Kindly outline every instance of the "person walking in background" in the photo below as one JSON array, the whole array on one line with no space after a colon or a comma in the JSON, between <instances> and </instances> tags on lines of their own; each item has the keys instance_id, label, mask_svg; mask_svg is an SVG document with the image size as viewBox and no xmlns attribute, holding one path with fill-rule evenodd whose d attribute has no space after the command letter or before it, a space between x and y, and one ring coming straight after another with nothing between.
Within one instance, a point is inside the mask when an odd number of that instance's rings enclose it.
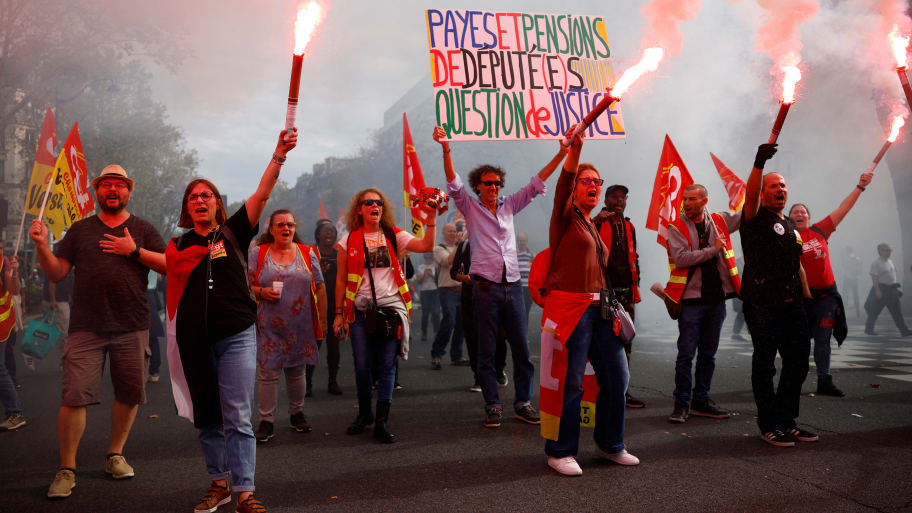
<instances>
[{"instance_id":1,"label":"person walking in background","mask_svg":"<svg viewBox=\"0 0 912 513\"><path fill-rule=\"evenodd\" d=\"M62 279L56 283L48 279L46 274L42 272L42 309L45 311L53 310L54 317L53 324L61 333L57 343L57 347L61 348L61 358L63 354L62 350L65 346L68 331L71 309L71 301L73 292L75 272L70 272Z\"/></svg>"},{"instance_id":2,"label":"person walking in background","mask_svg":"<svg viewBox=\"0 0 912 513\"><path fill-rule=\"evenodd\" d=\"M434 253L425 253L423 256L423 264L418 265L415 279L420 298L421 310L421 328L422 332L421 341L427 341L428 325L429 320L433 329L433 333L438 333L441 319L441 306L437 284L437 265L434 259Z\"/></svg>"},{"instance_id":3,"label":"person walking in background","mask_svg":"<svg viewBox=\"0 0 912 513\"><path fill-rule=\"evenodd\" d=\"M332 327L335 317L335 309L331 306L334 301L336 280L338 267L337 260L337 251L334 246L338 237L338 233L334 223L328 219L321 219L316 222L314 237L316 243L313 247L319 260L327 299L326 316L326 327ZM340 366L340 341L333 330L328 329L324 331L324 339L326 346L326 359L328 370L328 377L327 392L334 395L342 395L342 390L338 382L338 374ZM312 392L312 379L315 369L315 365L307 365L306 370L306 389L305 397L309 397ZM317 343L319 348L321 344L319 339Z\"/></svg>"},{"instance_id":4,"label":"person walking in background","mask_svg":"<svg viewBox=\"0 0 912 513\"><path fill-rule=\"evenodd\" d=\"M863 273L863 263L861 257L857 256L851 246L846 246L842 261L843 281L843 292L845 299L851 298L853 303L856 314L855 318L861 319L861 304L859 298L859 278Z\"/></svg>"},{"instance_id":5,"label":"person walking in background","mask_svg":"<svg viewBox=\"0 0 912 513\"><path fill-rule=\"evenodd\" d=\"M877 246L879 258L871 262L870 273L872 280L872 286L865 303L865 308L867 315L865 333L869 335L878 335L874 330L875 321L885 306L888 309L900 333L904 337L912 335L904 320L900 300L902 294L896 273L895 267L891 259L892 249L888 243L882 243Z\"/></svg>"},{"instance_id":6,"label":"person walking in background","mask_svg":"<svg viewBox=\"0 0 912 513\"><path fill-rule=\"evenodd\" d=\"M732 329L732 340L743 341L747 340L740 334L745 324L743 308L743 301L738 297L734 297L731 301L733 310L735 314ZM742 257L736 257L736 264L738 269L744 269L744 261Z\"/></svg>"},{"instance_id":7,"label":"person walking in background","mask_svg":"<svg viewBox=\"0 0 912 513\"><path fill-rule=\"evenodd\" d=\"M9 371L6 361L8 357L6 349L13 343L10 338L15 336L13 332L16 321L15 313L13 309L13 296L20 294L21 284L18 272L18 258L15 256L8 258L0 253L0 344L4 347L0 348L0 400L5 410L3 420L0 424L0 432L18 429L26 424L17 390Z\"/></svg>"},{"instance_id":8,"label":"person walking in background","mask_svg":"<svg viewBox=\"0 0 912 513\"><path fill-rule=\"evenodd\" d=\"M433 255L437 266L436 274L439 302L442 313L440 327L436 334L431 351L431 369L436 370L442 370L441 359L445 353L446 347L450 343L450 357L452 365L468 365L469 361L463 359L462 354L463 343L462 312L460 306L461 284L450 276L450 271L457 244L457 231L455 223L447 223L443 228L444 243L435 247Z\"/></svg>"},{"instance_id":9,"label":"person walking in background","mask_svg":"<svg viewBox=\"0 0 912 513\"><path fill-rule=\"evenodd\" d=\"M248 276L254 296L258 299L257 314L257 373L260 423L254 435L258 442L265 443L274 437L274 427L279 377L284 372L289 403L290 424L295 431L307 433L312 430L303 412L305 392L305 366L318 363L318 342L326 331L326 308L327 300L319 258L310 246L304 245L296 231L297 224L293 213L285 208L270 213L266 232L258 238L256 245L248 251Z\"/></svg>"},{"instance_id":10,"label":"person walking in background","mask_svg":"<svg viewBox=\"0 0 912 513\"><path fill-rule=\"evenodd\" d=\"M524 302L526 318L528 318L533 302L531 294L529 290L529 274L535 254L528 248L528 235L524 232L520 232L516 237L517 259L520 275L520 280L523 291Z\"/></svg>"}]
</instances>

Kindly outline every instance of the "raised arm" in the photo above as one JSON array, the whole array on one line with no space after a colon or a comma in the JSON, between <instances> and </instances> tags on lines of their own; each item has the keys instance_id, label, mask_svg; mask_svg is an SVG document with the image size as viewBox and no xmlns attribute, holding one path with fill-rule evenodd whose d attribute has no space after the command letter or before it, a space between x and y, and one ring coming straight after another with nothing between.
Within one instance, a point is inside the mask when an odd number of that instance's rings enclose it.
<instances>
[{"instance_id":1,"label":"raised arm","mask_svg":"<svg viewBox=\"0 0 912 513\"><path fill-rule=\"evenodd\" d=\"M5 258L8 265L4 265L4 275L6 287L6 290L13 295L19 294L21 287L18 271L19 264L17 256L14 255L7 259L1 255L0 258Z\"/></svg>"},{"instance_id":2,"label":"raised arm","mask_svg":"<svg viewBox=\"0 0 912 513\"><path fill-rule=\"evenodd\" d=\"M845 216L855 204L861 193L871 181L873 176L873 172L865 172L860 176L858 184L854 187L850 193L830 215L830 217L833 222L834 226L838 226Z\"/></svg>"},{"instance_id":3,"label":"raised arm","mask_svg":"<svg viewBox=\"0 0 912 513\"><path fill-rule=\"evenodd\" d=\"M546 166L539 171L538 176L544 182L550 177L567 154L570 151L571 155L574 153L570 150L562 144L559 144L559 150L557 153ZM575 159L572 164L572 167L575 171L579 158L579 148L576 148L576 152ZM571 143L571 147L576 146Z\"/></svg>"},{"instance_id":4,"label":"raised arm","mask_svg":"<svg viewBox=\"0 0 912 513\"><path fill-rule=\"evenodd\" d=\"M64 278L70 270L72 263L65 259L56 257L50 249L48 229L43 221L37 219L32 221L32 225L29 230L29 235L35 243L38 255L39 265L50 281L57 282Z\"/></svg>"},{"instance_id":5,"label":"raised arm","mask_svg":"<svg viewBox=\"0 0 912 513\"><path fill-rule=\"evenodd\" d=\"M272 191L278 180L281 168L286 158L287 153L296 146L297 138L297 130L295 126L289 135L284 129L280 134L274 153L263 175L256 191L247 199L245 204L251 228L257 224Z\"/></svg>"},{"instance_id":6,"label":"raised arm","mask_svg":"<svg viewBox=\"0 0 912 513\"><path fill-rule=\"evenodd\" d=\"M406 245L406 249L413 252L420 253L429 252L433 250L435 244L436 232L436 210L423 205L422 207L429 213L428 218L428 222L425 226L424 235L422 239L413 239Z\"/></svg>"},{"instance_id":7,"label":"raised arm","mask_svg":"<svg viewBox=\"0 0 912 513\"><path fill-rule=\"evenodd\" d=\"M446 139L446 132L442 127L436 126L433 133L433 139L439 143L442 148L444 169L447 182L451 182L456 177L450 154L449 142Z\"/></svg>"},{"instance_id":8,"label":"raised arm","mask_svg":"<svg viewBox=\"0 0 912 513\"><path fill-rule=\"evenodd\" d=\"M777 151L777 144L761 144L758 148L753 168L747 182L744 207L743 206L744 222L746 222L753 218L759 212L763 169L765 164Z\"/></svg>"}]
</instances>

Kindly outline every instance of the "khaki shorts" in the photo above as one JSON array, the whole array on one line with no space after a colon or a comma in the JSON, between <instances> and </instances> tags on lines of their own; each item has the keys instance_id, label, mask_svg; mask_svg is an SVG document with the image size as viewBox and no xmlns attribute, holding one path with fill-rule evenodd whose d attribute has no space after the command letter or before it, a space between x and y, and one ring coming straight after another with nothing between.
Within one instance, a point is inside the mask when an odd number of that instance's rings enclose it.
<instances>
[{"instance_id":1,"label":"khaki shorts","mask_svg":"<svg viewBox=\"0 0 912 513\"><path fill-rule=\"evenodd\" d=\"M151 353L149 345L148 330L110 334L103 334L91 332L75 332L68 335L64 348L62 362L62 405L69 407L81 407L100 403L102 374L104 370L106 355L110 355L110 372L116 401L129 405L137 405L146 403L145 386Z\"/></svg>"}]
</instances>

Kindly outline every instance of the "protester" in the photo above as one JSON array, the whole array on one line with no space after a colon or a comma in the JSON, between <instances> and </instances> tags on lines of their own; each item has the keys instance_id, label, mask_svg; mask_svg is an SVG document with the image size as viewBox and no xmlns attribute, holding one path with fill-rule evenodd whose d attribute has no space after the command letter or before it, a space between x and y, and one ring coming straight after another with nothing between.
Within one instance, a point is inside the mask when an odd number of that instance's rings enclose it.
<instances>
[{"instance_id":1,"label":"protester","mask_svg":"<svg viewBox=\"0 0 912 513\"><path fill-rule=\"evenodd\" d=\"M150 320L149 336L150 354L149 374L148 381L152 383L157 383L159 379L161 360L160 338L165 336L164 327L161 320L162 302L159 297L158 288L160 276L156 271L150 270L148 276L148 283L146 293L149 306Z\"/></svg>"},{"instance_id":2,"label":"protester","mask_svg":"<svg viewBox=\"0 0 912 513\"><path fill-rule=\"evenodd\" d=\"M635 304L641 301L639 290L640 272L635 229L629 218L624 216L629 189L623 185L611 185L605 191L605 205L593 221L609 252L607 256L608 273L615 295L633 320L635 319ZM625 393L625 403L627 408L644 408L646 403L630 395L629 390ZM624 346L629 369L632 344L628 341Z\"/></svg>"},{"instance_id":3,"label":"protester","mask_svg":"<svg viewBox=\"0 0 912 513\"><path fill-rule=\"evenodd\" d=\"M743 309L743 302L740 297L736 297L731 300L732 308L735 313L732 329L732 340L743 341L747 341L740 333L743 328L745 323ZM744 269L744 262L743 257L736 257L736 265L738 269Z\"/></svg>"},{"instance_id":4,"label":"protester","mask_svg":"<svg viewBox=\"0 0 912 513\"><path fill-rule=\"evenodd\" d=\"M318 257L311 247L305 245L297 234L295 217L289 209L279 209L270 214L266 231L248 252L248 276L253 294L258 301L257 312L257 374L260 423L254 437L261 443L267 442L274 437L274 424L280 374L284 371L289 404L290 424L298 432L308 432L312 430L303 412L305 392L305 365L315 365L318 361L317 341L323 338L326 328L326 293Z\"/></svg>"},{"instance_id":5,"label":"protester","mask_svg":"<svg viewBox=\"0 0 912 513\"><path fill-rule=\"evenodd\" d=\"M704 185L692 184L683 190L683 216L679 216L671 222L668 232L668 253L674 265L665 293L673 302L681 304L681 313L678 322L677 356L675 368L674 409L668 421L682 424L690 414L717 419L729 418L729 412L717 406L709 396L722 325L726 316L725 300L736 296L740 289L740 280L731 241L731 233L739 229L742 217L741 213L718 212L710 213L707 208L708 194ZM693 356L697 357L696 369L692 378Z\"/></svg>"},{"instance_id":6,"label":"protester","mask_svg":"<svg viewBox=\"0 0 912 513\"><path fill-rule=\"evenodd\" d=\"M554 322L553 333L566 352L566 370L562 373L552 365L549 379L541 378L541 387L552 388L556 377L558 391L562 390L562 402L556 431L547 423L542 426L548 465L562 475L579 476L583 473L576 459L579 446L580 424L580 404L583 394L583 381L588 359L595 373L599 388L595 409L594 439L602 457L622 465L638 465L639 459L627 452L624 442L625 420L625 395L629 379L623 340L614 332L612 319L603 318L600 311L600 292L611 286L606 269L608 248L590 220L592 211L600 201L602 180L597 169L590 164L578 164L583 141L580 137L573 139L570 152L557 183L549 230L550 264L546 281L543 319ZM543 329L543 347L547 347L545 340L546 333Z\"/></svg>"},{"instance_id":7,"label":"protester","mask_svg":"<svg viewBox=\"0 0 912 513\"><path fill-rule=\"evenodd\" d=\"M900 333L904 337L912 335L904 320L900 300L902 294L896 273L895 267L891 259L892 249L888 243L882 243L877 246L879 258L873 261L869 271L872 278L872 286L865 303L865 308L867 315L865 333L871 335L878 335L874 330L875 321L885 306L888 309Z\"/></svg>"},{"instance_id":8,"label":"protester","mask_svg":"<svg viewBox=\"0 0 912 513\"><path fill-rule=\"evenodd\" d=\"M314 238L316 243L313 247L319 259L327 299L326 316L326 326L331 327L335 317L335 309L330 305L334 302L337 271L337 252L334 246L336 242L338 233L333 222L328 219L319 219L316 224ZM340 366L340 342L333 330L329 329L323 331L326 346L328 377L327 389L329 394L342 395L342 390L338 382L338 373ZM310 396L312 389L312 379L316 365L307 365L306 370L306 397ZM318 348L322 345L318 339Z\"/></svg>"},{"instance_id":9,"label":"protester","mask_svg":"<svg viewBox=\"0 0 912 513\"><path fill-rule=\"evenodd\" d=\"M59 330L61 334L57 342L57 347L61 348L61 355L64 354L62 350L65 346L71 312L71 304L74 282L74 272L70 272L62 279L56 283L48 279L46 275L42 272L42 308L45 312L53 310L53 326Z\"/></svg>"},{"instance_id":10,"label":"protester","mask_svg":"<svg viewBox=\"0 0 912 513\"><path fill-rule=\"evenodd\" d=\"M34 220L28 233L35 243L40 266L51 282L61 282L73 268L74 280L68 335L62 358L62 400L58 415L60 467L47 493L49 499L67 498L75 485L76 453L86 425L86 406L100 403L102 376L106 359L110 359L110 372L115 398L112 409L111 432L104 470L115 479L133 478L136 473L123 457L123 450L140 405L146 402L145 385L149 361L149 307L146 294L148 270L141 256L164 251L164 242L153 226L126 211L135 183L121 166L114 164L104 168L92 182L100 212L73 224L52 254L48 240L48 229L41 220ZM112 249L112 238L131 238L130 251L115 253Z\"/></svg>"},{"instance_id":11,"label":"protester","mask_svg":"<svg viewBox=\"0 0 912 513\"><path fill-rule=\"evenodd\" d=\"M388 424L393 389L395 384L396 356L407 359L409 347L409 321L412 304L405 274L399 263L399 248L415 252L429 252L433 249L436 232L436 210L425 206L429 216L423 239L419 239L395 226L393 206L378 188L368 188L355 193L345 216L349 235L338 242L338 272L336 285L334 330L341 339L351 335L351 340L360 413L345 432L350 435L362 433L368 425L374 424L374 438L383 443L395 443L397 436L389 431ZM371 408L372 364L375 358L379 359L377 410L375 419Z\"/></svg>"},{"instance_id":12,"label":"protester","mask_svg":"<svg viewBox=\"0 0 912 513\"><path fill-rule=\"evenodd\" d=\"M533 302L529 288L529 274L535 254L528 248L528 235L522 231L516 237L517 255L517 259L520 275L520 281L522 287L526 318L528 318Z\"/></svg>"},{"instance_id":13,"label":"protester","mask_svg":"<svg viewBox=\"0 0 912 513\"><path fill-rule=\"evenodd\" d=\"M861 306L858 289L859 283L859 278L863 273L862 259L854 253L852 246L846 246L842 264L843 284L843 293L847 299L851 297L854 307L856 318L861 318Z\"/></svg>"},{"instance_id":14,"label":"protester","mask_svg":"<svg viewBox=\"0 0 912 513\"><path fill-rule=\"evenodd\" d=\"M468 174L469 185L479 198L473 198L468 195L461 179L454 170L445 130L439 126L434 129L433 137L441 145L448 192L465 218L472 248L473 314L478 327L478 372L485 402L485 427L500 427L503 415L493 360L498 330L504 328L513 356L515 396L514 407L517 419L530 424L540 424L538 412L531 404L534 369L530 357L524 303L517 258L513 218L537 196L545 192L545 181L552 174L567 153L563 145L556 156L521 189L508 197L500 197L506 173L503 169L489 165L479 166Z\"/></svg>"},{"instance_id":15,"label":"protester","mask_svg":"<svg viewBox=\"0 0 912 513\"><path fill-rule=\"evenodd\" d=\"M839 397L846 395L834 384L830 370L831 358L830 338L835 332L837 341L840 346L847 336L847 325L842 298L838 291L830 260L829 238L860 196L872 179L874 173L866 172L861 175L858 183L836 209L820 222L811 224L809 210L805 204L795 203L789 210L789 216L796 224L803 244L801 262L806 274L807 283L813 298L805 306L808 311L809 328L814 342L814 350L813 354L817 376L817 394Z\"/></svg>"},{"instance_id":16,"label":"protester","mask_svg":"<svg viewBox=\"0 0 912 513\"><path fill-rule=\"evenodd\" d=\"M776 144L762 144L758 149L753 168L747 183L741 230L741 239L745 262L741 293L746 321L751 335L753 347L751 382L758 412L757 423L764 441L778 447L793 447L796 441L815 442L819 436L797 426L801 388L809 368L810 335L802 299L811 297L801 264L802 242L794 222L783 214L788 195L784 177L776 172L763 175L764 164L777 152ZM774 389L775 363L777 351L781 357L782 365L778 387Z\"/></svg>"},{"instance_id":17,"label":"protester","mask_svg":"<svg viewBox=\"0 0 912 513\"><path fill-rule=\"evenodd\" d=\"M434 259L437 265L437 283L439 302L442 313L442 317L440 327L436 334L431 351L431 369L436 370L442 370L441 359L445 352L447 344L450 344L450 354L451 364L461 366L468 365L469 361L463 359L462 354L463 343L462 312L460 306L461 284L450 276L450 269L456 249L457 241L457 231L455 223L447 223L443 228L444 243L440 244L434 248Z\"/></svg>"},{"instance_id":18,"label":"protester","mask_svg":"<svg viewBox=\"0 0 912 513\"><path fill-rule=\"evenodd\" d=\"M13 308L13 296L18 295L21 289L21 284L18 272L18 257L14 256L8 258L0 253L0 320L0 345L4 345L0 350L0 400L5 410L4 421L0 423L0 431L8 431L18 429L26 424L16 386L8 369L7 360L10 354L5 350L13 345L15 339L14 326L17 320Z\"/></svg>"},{"instance_id":19,"label":"protester","mask_svg":"<svg viewBox=\"0 0 912 513\"><path fill-rule=\"evenodd\" d=\"M434 259L435 255L432 253L426 253L423 255L424 263L417 266L417 271L416 280L419 293L421 309L421 319L422 341L427 341L428 325L429 320L435 334L439 332L441 317L441 306L437 284L437 265Z\"/></svg>"}]
</instances>

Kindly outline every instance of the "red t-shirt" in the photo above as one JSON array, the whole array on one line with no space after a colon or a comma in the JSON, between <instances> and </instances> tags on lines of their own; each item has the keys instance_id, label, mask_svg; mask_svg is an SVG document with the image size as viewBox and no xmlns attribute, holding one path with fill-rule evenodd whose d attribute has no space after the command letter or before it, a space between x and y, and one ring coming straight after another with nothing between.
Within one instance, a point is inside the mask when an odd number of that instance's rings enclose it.
<instances>
[{"instance_id":1,"label":"red t-shirt","mask_svg":"<svg viewBox=\"0 0 912 513\"><path fill-rule=\"evenodd\" d=\"M805 271L809 287L818 290L825 289L834 285L835 280L830 261L827 241L830 235L835 231L836 226L828 215L825 219L813 225L821 231L823 235L812 229L800 230L799 234L803 242L801 261Z\"/></svg>"}]
</instances>

